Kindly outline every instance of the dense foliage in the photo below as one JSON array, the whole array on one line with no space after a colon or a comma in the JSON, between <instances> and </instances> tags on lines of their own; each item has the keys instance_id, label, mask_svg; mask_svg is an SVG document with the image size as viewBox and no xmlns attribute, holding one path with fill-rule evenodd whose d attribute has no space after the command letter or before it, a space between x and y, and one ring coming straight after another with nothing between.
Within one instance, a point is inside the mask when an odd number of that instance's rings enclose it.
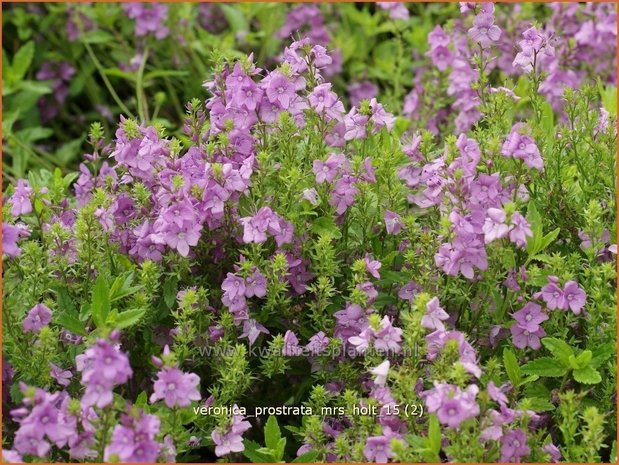
<instances>
[{"instance_id":1,"label":"dense foliage","mask_svg":"<svg viewBox=\"0 0 619 465\"><path fill-rule=\"evenodd\" d=\"M4 13L4 59L3 166L5 181L3 213L3 460L8 461L208 462L213 461L589 462L616 461L616 70L616 12L614 4L378 4L282 5L266 4L11 5ZM77 160L84 140L90 149Z\"/></svg>"}]
</instances>

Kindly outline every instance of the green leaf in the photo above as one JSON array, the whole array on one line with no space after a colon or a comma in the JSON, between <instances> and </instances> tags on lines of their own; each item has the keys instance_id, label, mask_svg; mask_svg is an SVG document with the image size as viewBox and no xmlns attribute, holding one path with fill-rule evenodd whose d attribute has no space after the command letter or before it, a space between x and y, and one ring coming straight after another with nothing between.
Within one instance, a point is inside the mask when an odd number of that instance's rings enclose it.
<instances>
[{"instance_id":1,"label":"green leaf","mask_svg":"<svg viewBox=\"0 0 619 465\"><path fill-rule=\"evenodd\" d=\"M258 452L258 449L260 449L260 445L255 442L245 438L244 442L245 448L242 454L249 459L253 463L265 463L272 462L272 458L268 455Z\"/></svg>"},{"instance_id":2,"label":"green leaf","mask_svg":"<svg viewBox=\"0 0 619 465\"><path fill-rule=\"evenodd\" d=\"M189 75L189 72L185 71L175 70L156 70L145 74L144 77L144 81L149 81L149 80L161 77L181 77Z\"/></svg>"},{"instance_id":3,"label":"green leaf","mask_svg":"<svg viewBox=\"0 0 619 465\"><path fill-rule=\"evenodd\" d=\"M337 239L341 237L341 233L339 228L332 217L321 217L314 220L312 224L311 231L316 234L320 236L327 236L332 238Z\"/></svg>"},{"instance_id":4,"label":"green leaf","mask_svg":"<svg viewBox=\"0 0 619 465\"><path fill-rule=\"evenodd\" d=\"M529 398L529 407L537 412L542 412L551 411L556 408L548 399L544 398Z\"/></svg>"},{"instance_id":5,"label":"green leaf","mask_svg":"<svg viewBox=\"0 0 619 465\"><path fill-rule=\"evenodd\" d=\"M116 315L110 323L110 325L118 329L123 329L134 325L139 322L145 313L147 308L139 308L125 311Z\"/></svg>"},{"instance_id":6,"label":"green leaf","mask_svg":"<svg viewBox=\"0 0 619 465\"><path fill-rule=\"evenodd\" d=\"M93 44L104 43L113 43L115 40L113 35L107 32L100 30L91 30L93 31L88 31L81 34L81 41L85 43Z\"/></svg>"},{"instance_id":7,"label":"green leaf","mask_svg":"<svg viewBox=\"0 0 619 465\"><path fill-rule=\"evenodd\" d=\"M281 438L281 432L277 420L275 416L270 416L267 421L264 428L265 445L269 448L273 450L277 450L278 444Z\"/></svg>"},{"instance_id":8,"label":"green leaf","mask_svg":"<svg viewBox=\"0 0 619 465\"><path fill-rule=\"evenodd\" d=\"M240 9L230 5L224 4L220 4L223 11L227 21L230 25L233 32L245 31L249 31L249 26L244 14Z\"/></svg>"},{"instance_id":9,"label":"green leaf","mask_svg":"<svg viewBox=\"0 0 619 465\"><path fill-rule=\"evenodd\" d=\"M533 201L530 201L528 205L527 215L527 219L530 225L533 236L527 240L527 251L529 256L532 256L536 254L540 251L539 245L541 244L542 236L543 232L542 219Z\"/></svg>"},{"instance_id":10,"label":"green leaf","mask_svg":"<svg viewBox=\"0 0 619 465\"><path fill-rule=\"evenodd\" d=\"M594 368L598 368L601 364L609 358L616 353L616 344L610 343L606 343L608 344L603 344L595 348L592 352L592 358L589 363L590 366Z\"/></svg>"},{"instance_id":11,"label":"green leaf","mask_svg":"<svg viewBox=\"0 0 619 465\"><path fill-rule=\"evenodd\" d=\"M10 72L7 76L11 83L15 83L19 82L23 79L31 64L34 56L35 47L33 42L29 41L16 52L13 58Z\"/></svg>"},{"instance_id":12,"label":"green leaf","mask_svg":"<svg viewBox=\"0 0 619 465\"><path fill-rule=\"evenodd\" d=\"M303 454L294 459L291 463L314 463L319 455L319 452L315 450L310 450L310 451Z\"/></svg>"},{"instance_id":13,"label":"green leaf","mask_svg":"<svg viewBox=\"0 0 619 465\"><path fill-rule=\"evenodd\" d=\"M55 317L55 322L62 327L67 330L77 335L83 336L87 336L85 329L84 323L80 320L77 314L73 314L68 312L63 312Z\"/></svg>"},{"instance_id":14,"label":"green leaf","mask_svg":"<svg viewBox=\"0 0 619 465\"><path fill-rule=\"evenodd\" d=\"M520 368L523 374L537 375L541 377L559 377L565 375L567 369L559 364L556 359L548 357L541 357L527 363Z\"/></svg>"},{"instance_id":15,"label":"green leaf","mask_svg":"<svg viewBox=\"0 0 619 465\"><path fill-rule=\"evenodd\" d=\"M138 291L142 286L136 286L132 287L131 284L135 274L131 271L125 273L120 276L116 277L110 288L110 301L113 302L120 299L128 296Z\"/></svg>"},{"instance_id":16,"label":"green leaf","mask_svg":"<svg viewBox=\"0 0 619 465\"><path fill-rule=\"evenodd\" d=\"M564 341L556 338L548 337L544 337L541 341L544 346L551 352L553 356L557 359L565 366L569 366L569 357L574 355L574 352L570 345Z\"/></svg>"},{"instance_id":17,"label":"green leaf","mask_svg":"<svg viewBox=\"0 0 619 465\"><path fill-rule=\"evenodd\" d=\"M428 433L427 442L429 450L434 454L437 455L440 453L442 442L440 426L437 418L435 415L431 415L429 420L428 427Z\"/></svg>"},{"instance_id":18,"label":"green leaf","mask_svg":"<svg viewBox=\"0 0 619 465\"><path fill-rule=\"evenodd\" d=\"M579 354L576 358L576 361L579 367L584 367L588 365L592 359L592 352L589 350L585 350Z\"/></svg>"},{"instance_id":19,"label":"green leaf","mask_svg":"<svg viewBox=\"0 0 619 465\"><path fill-rule=\"evenodd\" d=\"M109 287L107 279L100 273L96 280L92 296L91 313L93 320L97 327L100 327L105 325L111 306L110 302Z\"/></svg>"},{"instance_id":20,"label":"green leaf","mask_svg":"<svg viewBox=\"0 0 619 465\"><path fill-rule=\"evenodd\" d=\"M556 240L560 232L560 228L556 228L556 229L547 234L542 238L539 246L539 250L536 251L536 254L543 251L545 249Z\"/></svg>"},{"instance_id":21,"label":"green leaf","mask_svg":"<svg viewBox=\"0 0 619 465\"><path fill-rule=\"evenodd\" d=\"M163 293L164 301L167 307L171 309L174 305L176 301L177 290L178 280L175 276L169 276L165 281L163 285Z\"/></svg>"},{"instance_id":22,"label":"green leaf","mask_svg":"<svg viewBox=\"0 0 619 465\"><path fill-rule=\"evenodd\" d=\"M573 372L573 376L576 381L580 383L587 384L597 384L601 382L601 376L599 372L594 368L590 366L584 366L586 367L575 369Z\"/></svg>"},{"instance_id":23,"label":"green leaf","mask_svg":"<svg viewBox=\"0 0 619 465\"><path fill-rule=\"evenodd\" d=\"M508 377L513 385L516 386L520 384L521 376L520 368L516 357L514 353L508 348L504 348L503 353L503 358L505 370Z\"/></svg>"}]
</instances>

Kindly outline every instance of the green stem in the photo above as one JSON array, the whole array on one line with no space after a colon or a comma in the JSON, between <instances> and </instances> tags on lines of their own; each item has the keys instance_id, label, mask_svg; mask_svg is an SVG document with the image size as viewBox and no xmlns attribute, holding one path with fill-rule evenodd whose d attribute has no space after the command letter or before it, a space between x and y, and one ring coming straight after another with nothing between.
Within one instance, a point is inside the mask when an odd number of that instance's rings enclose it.
<instances>
[{"instance_id":1,"label":"green stem","mask_svg":"<svg viewBox=\"0 0 619 465\"><path fill-rule=\"evenodd\" d=\"M144 83L143 79L145 66L148 58L149 50L147 46L143 53L142 60L138 71L136 83L136 91L138 111L141 122L145 123L149 120L148 107L144 90Z\"/></svg>"},{"instance_id":2,"label":"green stem","mask_svg":"<svg viewBox=\"0 0 619 465\"><path fill-rule=\"evenodd\" d=\"M103 67L97 58L89 44L87 42L83 42L84 45L90 57L98 71L106 87L117 104L124 113L130 118L134 118L134 116L128 109L124 104L117 94L106 75Z\"/></svg>"}]
</instances>

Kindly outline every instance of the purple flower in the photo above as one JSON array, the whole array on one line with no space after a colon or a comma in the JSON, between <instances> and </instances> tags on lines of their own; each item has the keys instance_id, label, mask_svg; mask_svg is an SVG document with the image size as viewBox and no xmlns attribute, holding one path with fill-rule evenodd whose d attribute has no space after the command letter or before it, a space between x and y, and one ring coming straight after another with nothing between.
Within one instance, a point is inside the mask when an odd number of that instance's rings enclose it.
<instances>
[{"instance_id":1,"label":"purple flower","mask_svg":"<svg viewBox=\"0 0 619 465\"><path fill-rule=\"evenodd\" d=\"M268 329L254 319L248 319L243 322L243 333L238 337L240 338L247 337L249 341L250 346L254 344L260 333L269 334Z\"/></svg>"},{"instance_id":2,"label":"purple flower","mask_svg":"<svg viewBox=\"0 0 619 465\"><path fill-rule=\"evenodd\" d=\"M405 3L391 2L377 2L376 5L389 13L389 17L394 20L409 20L409 13Z\"/></svg>"},{"instance_id":3,"label":"purple flower","mask_svg":"<svg viewBox=\"0 0 619 465\"><path fill-rule=\"evenodd\" d=\"M384 436L374 436L368 437L366 444L363 450L364 455L367 460L378 463L387 463L389 459L393 456L390 445L390 438Z\"/></svg>"},{"instance_id":4,"label":"purple flower","mask_svg":"<svg viewBox=\"0 0 619 465\"><path fill-rule=\"evenodd\" d=\"M326 336L324 332L320 331L314 335L310 338L308 343L305 348L313 355L318 355L324 351L327 347L329 343L330 339Z\"/></svg>"},{"instance_id":5,"label":"purple flower","mask_svg":"<svg viewBox=\"0 0 619 465\"><path fill-rule=\"evenodd\" d=\"M261 298L266 296L267 288L267 282L265 277L256 269L245 281L245 296L249 298L255 296Z\"/></svg>"},{"instance_id":6,"label":"purple flower","mask_svg":"<svg viewBox=\"0 0 619 465\"><path fill-rule=\"evenodd\" d=\"M546 335L545 331L540 327L535 331L530 331L517 324L513 324L510 329L514 346L520 349L525 349L527 346L535 350L539 350L541 347L540 338Z\"/></svg>"},{"instance_id":7,"label":"purple flower","mask_svg":"<svg viewBox=\"0 0 619 465\"><path fill-rule=\"evenodd\" d=\"M271 103L277 103L282 108L287 110L290 106L292 101L296 96L295 85L284 75L280 72L276 71L270 74L263 82L267 81L266 96Z\"/></svg>"},{"instance_id":8,"label":"purple flower","mask_svg":"<svg viewBox=\"0 0 619 465\"><path fill-rule=\"evenodd\" d=\"M184 373L176 367L164 367L157 375L157 380L153 383L154 391L149 400L152 404L158 400L163 399L165 404L170 408L181 407L186 407L191 405L191 401L199 401L201 398L198 388L200 381L199 376L193 373Z\"/></svg>"},{"instance_id":9,"label":"purple flower","mask_svg":"<svg viewBox=\"0 0 619 465\"><path fill-rule=\"evenodd\" d=\"M400 215L390 210L386 210L384 214L384 218L386 230L388 234L392 234L395 235L399 234L402 228L402 221Z\"/></svg>"},{"instance_id":10,"label":"purple flower","mask_svg":"<svg viewBox=\"0 0 619 465\"><path fill-rule=\"evenodd\" d=\"M480 13L473 19L473 27L468 30L468 34L471 39L479 44L484 48L488 48L493 42L497 42L501 35L501 31L499 27L494 24L494 15L487 13Z\"/></svg>"},{"instance_id":11,"label":"purple flower","mask_svg":"<svg viewBox=\"0 0 619 465\"><path fill-rule=\"evenodd\" d=\"M461 423L466 420L477 416L480 412L479 407L475 400L479 389L476 385L469 385L466 390L462 391L459 387L448 384L441 384L435 381L434 389L422 392L421 396L424 400L429 413L436 413L440 423L454 429L458 429Z\"/></svg>"},{"instance_id":12,"label":"purple flower","mask_svg":"<svg viewBox=\"0 0 619 465\"><path fill-rule=\"evenodd\" d=\"M565 298L564 291L557 285L558 281L558 278L554 276L549 276L548 278L550 282L542 288L540 293L536 294L536 298L541 296L549 310L559 309L562 310L567 310L568 306Z\"/></svg>"},{"instance_id":13,"label":"purple flower","mask_svg":"<svg viewBox=\"0 0 619 465\"><path fill-rule=\"evenodd\" d=\"M19 225L13 225L2 222L2 254L7 257L15 257L21 255L21 249L18 247L17 242L21 237L26 237L30 235L29 231L25 226Z\"/></svg>"},{"instance_id":14,"label":"purple flower","mask_svg":"<svg viewBox=\"0 0 619 465\"><path fill-rule=\"evenodd\" d=\"M283 339L284 343L282 354L286 356L297 356L302 353L302 349L299 345L299 341L296 335L292 331L288 330L285 334Z\"/></svg>"},{"instance_id":15,"label":"purple flower","mask_svg":"<svg viewBox=\"0 0 619 465\"><path fill-rule=\"evenodd\" d=\"M346 169L347 165L345 156L341 154L332 153L325 162L318 160L313 160L313 171L316 176L316 181L319 185L325 182L332 182L340 171L340 167Z\"/></svg>"},{"instance_id":16,"label":"purple flower","mask_svg":"<svg viewBox=\"0 0 619 465\"><path fill-rule=\"evenodd\" d=\"M381 321L380 329L374 333L375 338L374 345L377 351L399 353L401 349L400 344L402 337L402 329L393 326L389 317L385 315Z\"/></svg>"},{"instance_id":17,"label":"purple flower","mask_svg":"<svg viewBox=\"0 0 619 465\"><path fill-rule=\"evenodd\" d=\"M488 208L487 215L483 228L485 244L487 244L493 241L507 236L509 229L508 225L505 223L506 219L506 215L505 210L493 208Z\"/></svg>"},{"instance_id":18,"label":"purple flower","mask_svg":"<svg viewBox=\"0 0 619 465\"><path fill-rule=\"evenodd\" d=\"M530 332L536 332L539 328L541 323L545 321L549 318L542 310L541 306L535 303L529 302L520 310L512 314L513 318L515 319L519 327Z\"/></svg>"},{"instance_id":19,"label":"purple flower","mask_svg":"<svg viewBox=\"0 0 619 465\"><path fill-rule=\"evenodd\" d=\"M24 332L31 332L38 333L42 327L47 326L51 322L52 316L52 311L44 304L39 303L32 307L31 309L23 320L22 325Z\"/></svg>"},{"instance_id":20,"label":"purple flower","mask_svg":"<svg viewBox=\"0 0 619 465\"><path fill-rule=\"evenodd\" d=\"M64 370L54 364L50 362L50 369L51 369L50 373L51 377L55 379L58 384L62 386L69 386L71 377L72 379L72 374L70 370Z\"/></svg>"},{"instance_id":21,"label":"purple flower","mask_svg":"<svg viewBox=\"0 0 619 465\"><path fill-rule=\"evenodd\" d=\"M16 217L22 215L32 212L31 196L34 190L29 185L28 181L23 179L18 179L14 192L9 199L12 206L11 210L11 214Z\"/></svg>"},{"instance_id":22,"label":"purple flower","mask_svg":"<svg viewBox=\"0 0 619 465\"><path fill-rule=\"evenodd\" d=\"M527 237L532 237L533 235L532 231L528 222L520 213L516 212L512 214L510 224L511 228L509 234L509 238L517 247L522 248L526 245L527 241Z\"/></svg>"},{"instance_id":23,"label":"purple flower","mask_svg":"<svg viewBox=\"0 0 619 465\"><path fill-rule=\"evenodd\" d=\"M522 133L524 126L522 123L518 123L513 126L511 131L504 143L501 150L501 154L505 156L511 156L515 158L523 160L528 167L543 171L544 164L537 146L533 138L529 135Z\"/></svg>"},{"instance_id":24,"label":"purple flower","mask_svg":"<svg viewBox=\"0 0 619 465\"><path fill-rule=\"evenodd\" d=\"M246 292L245 283L244 279L235 275L231 273L227 273L227 276L223 282L221 288L225 293L229 299L233 299L239 296L244 296Z\"/></svg>"},{"instance_id":25,"label":"purple flower","mask_svg":"<svg viewBox=\"0 0 619 465\"><path fill-rule=\"evenodd\" d=\"M440 330L444 332L445 328L442 321L449 319L449 316L440 305L439 301L437 297L433 297L426 305L426 312L422 318L421 322L421 326L428 329L435 330Z\"/></svg>"},{"instance_id":26,"label":"purple flower","mask_svg":"<svg viewBox=\"0 0 619 465\"><path fill-rule=\"evenodd\" d=\"M142 37L152 32L157 39L162 39L168 36L170 30L163 25L168 15L168 6L164 4L150 3L152 4L140 3L123 4L123 8L129 18L136 20L135 29L135 36Z\"/></svg>"},{"instance_id":27,"label":"purple flower","mask_svg":"<svg viewBox=\"0 0 619 465\"><path fill-rule=\"evenodd\" d=\"M362 100L370 100L378 95L378 87L370 81L366 80L360 82L354 83L348 86L347 91L348 89L350 104L353 106L358 106Z\"/></svg>"},{"instance_id":28,"label":"purple flower","mask_svg":"<svg viewBox=\"0 0 619 465\"><path fill-rule=\"evenodd\" d=\"M372 260L370 257L366 255L365 259L364 257L364 262L366 267L366 271L375 278L377 279L381 278L378 270L381 268L382 264L377 260Z\"/></svg>"},{"instance_id":29,"label":"purple flower","mask_svg":"<svg viewBox=\"0 0 619 465\"><path fill-rule=\"evenodd\" d=\"M530 449L527 445L526 433L520 429L515 429L505 434L501 439L501 462L520 462L520 459L530 453Z\"/></svg>"},{"instance_id":30,"label":"purple flower","mask_svg":"<svg viewBox=\"0 0 619 465\"><path fill-rule=\"evenodd\" d=\"M179 226L175 223L169 223L161 233L163 239L168 246L177 250L181 256L186 257L188 256L190 248L197 245L200 238L200 232L202 229L202 225L193 221L183 221L183 225Z\"/></svg>"},{"instance_id":31,"label":"purple flower","mask_svg":"<svg viewBox=\"0 0 619 465\"><path fill-rule=\"evenodd\" d=\"M116 456L117 460L121 462L150 463L156 462L162 446L154 440L159 433L160 429L160 421L157 416L144 414L141 410L136 414L123 416L121 424L115 425L109 445L105 448L104 455L104 461L112 461L112 456Z\"/></svg>"},{"instance_id":32,"label":"purple flower","mask_svg":"<svg viewBox=\"0 0 619 465\"><path fill-rule=\"evenodd\" d=\"M217 428L212 432L211 437L216 446L215 449L215 454L219 457L235 452L241 452L245 450L243 442L242 434L251 428L251 424L240 415L234 415L231 424L224 430ZM238 408L234 404L233 409Z\"/></svg>"},{"instance_id":33,"label":"purple flower","mask_svg":"<svg viewBox=\"0 0 619 465\"><path fill-rule=\"evenodd\" d=\"M375 385L380 386L385 386L390 366L389 360L385 360L380 364L371 370L370 373L376 376L374 380Z\"/></svg>"},{"instance_id":34,"label":"purple flower","mask_svg":"<svg viewBox=\"0 0 619 465\"><path fill-rule=\"evenodd\" d=\"M581 311L585 304L587 296L584 290L578 286L578 284L574 281L568 281L565 285L563 290L563 294L565 299L565 303L574 314L578 315Z\"/></svg>"}]
</instances>

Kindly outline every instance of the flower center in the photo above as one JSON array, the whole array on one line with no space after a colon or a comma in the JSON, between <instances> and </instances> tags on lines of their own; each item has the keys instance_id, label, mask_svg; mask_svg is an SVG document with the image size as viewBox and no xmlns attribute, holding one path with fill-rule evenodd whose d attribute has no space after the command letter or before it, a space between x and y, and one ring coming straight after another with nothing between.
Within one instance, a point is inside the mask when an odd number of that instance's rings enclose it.
<instances>
[{"instance_id":1,"label":"flower center","mask_svg":"<svg viewBox=\"0 0 619 465\"><path fill-rule=\"evenodd\" d=\"M177 388L176 387L175 383L169 383L167 386L167 390L172 391L173 391Z\"/></svg>"},{"instance_id":2,"label":"flower center","mask_svg":"<svg viewBox=\"0 0 619 465\"><path fill-rule=\"evenodd\" d=\"M533 315L530 314L526 315L525 319L526 321L530 321L532 320L532 316Z\"/></svg>"}]
</instances>

